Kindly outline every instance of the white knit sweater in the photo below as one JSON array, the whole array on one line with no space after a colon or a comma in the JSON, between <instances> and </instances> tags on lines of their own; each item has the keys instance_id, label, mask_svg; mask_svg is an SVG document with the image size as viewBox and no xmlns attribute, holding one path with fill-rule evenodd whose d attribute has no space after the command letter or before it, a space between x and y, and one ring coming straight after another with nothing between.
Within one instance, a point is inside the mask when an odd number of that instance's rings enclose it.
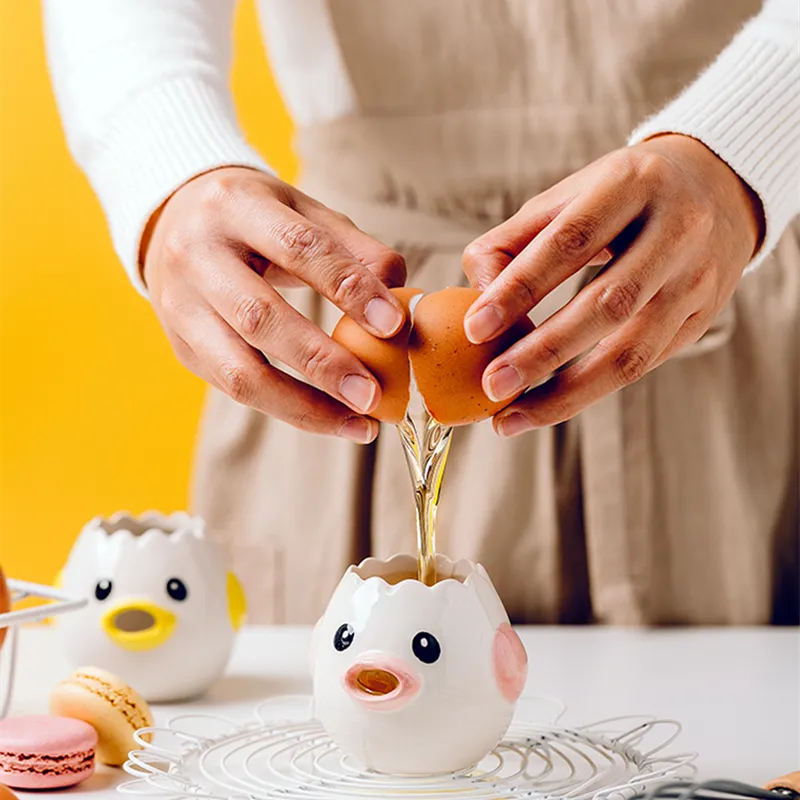
<instances>
[{"instance_id":1,"label":"white knit sweater","mask_svg":"<svg viewBox=\"0 0 800 800\"><path fill-rule=\"evenodd\" d=\"M140 238L149 217L176 188L200 173L222 165L243 165L270 170L257 153L246 143L238 127L228 84L232 16L236 0L44 0L47 49L54 86L71 150L89 178L105 210L117 252L136 286L143 292L137 263ZM766 0L761 12L748 23L711 66L674 101L632 133L631 143L661 132L685 133L702 141L728 163L759 194L766 213L766 240L751 267L768 255L793 216L800 214L800 0ZM295 120L302 124L336 118L352 110L353 96L323 0L259 0L259 9L276 76Z\"/></svg>"}]
</instances>

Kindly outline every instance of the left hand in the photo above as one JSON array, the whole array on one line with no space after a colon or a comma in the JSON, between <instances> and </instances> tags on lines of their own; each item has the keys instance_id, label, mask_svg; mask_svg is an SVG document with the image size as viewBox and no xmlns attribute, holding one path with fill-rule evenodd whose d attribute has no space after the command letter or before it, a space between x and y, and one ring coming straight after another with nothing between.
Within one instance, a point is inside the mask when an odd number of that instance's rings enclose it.
<instances>
[{"instance_id":1,"label":"left hand","mask_svg":"<svg viewBox=\"0 0 800 800\"><path fill-rule=\"evenodd\" d=\"M702 336L730 298L764 234L763 208L754 193L724 162L698 141L682 135L664 135L607 155L530 200L513 217L474 241L464 252L464 269L473 286L485 291L466 315L465 331L474 343L491 340L536 306L553 288L586 265L611 256L603 271L560 310L491 363L483 375L483 390L495 401L511 396L522 386L533 386L581 354L587 355L528 392L494 418L495 430L505 437L565 421L599 399L635 381Z\"/></svg>"}]
</instances>

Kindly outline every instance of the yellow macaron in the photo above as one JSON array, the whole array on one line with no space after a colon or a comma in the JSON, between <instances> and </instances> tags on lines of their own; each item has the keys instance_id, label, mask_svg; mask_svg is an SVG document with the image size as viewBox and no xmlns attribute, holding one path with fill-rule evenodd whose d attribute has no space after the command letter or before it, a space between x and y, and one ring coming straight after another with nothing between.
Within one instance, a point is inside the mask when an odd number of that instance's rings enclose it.
<instances>
[{"instance_id":1,"label":"yellow macaron","mask_svg":"<svg viewBox=\"0 0 800 800\"><path fill-rule=\"evenodd\" d=\"M131 750L139 748L132 735L136 730L152 726L154 722L148 705L135 690L113 674L95 667L86 667L78 670L54 687L50 697L50 712L55 715L74 718L89 723L98 733L97 757L102 763L113 766L120 766L125 763Z\"/></svg>"}]
</instances>

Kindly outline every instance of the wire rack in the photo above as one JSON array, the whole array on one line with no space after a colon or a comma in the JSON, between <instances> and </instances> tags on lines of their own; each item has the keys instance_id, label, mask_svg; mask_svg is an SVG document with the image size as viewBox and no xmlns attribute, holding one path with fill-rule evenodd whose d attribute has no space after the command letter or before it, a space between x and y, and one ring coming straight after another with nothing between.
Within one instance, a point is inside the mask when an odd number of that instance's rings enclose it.
<instances>
[{"instance_id":1,"label":"wire rack","mask_svg":"<svg viewBox=\"0 0 800 800\"><path fill-rule=\"evenodd\" d=\"M12 607L21 601L27 599L40 600L44 603L26 609L14 610L0 614L0 628L9 628L8 641L0 654L0 720L7 715L13 695L19 628L22 624L38 622L51 617L79 609L86 604L86 600L73 597L53 587L17 580L8 579L7 583L11 596Z\"/></svg>"},{"instance_id":2,"label":"wire rack","mask_svg":"<svg viewBox=\"0 0 800 800\"><path fill-rule=\"evenodd\" d=\"M527 699L506 738L476 768L442 776L403 778L370 772L343 754L313 718L310 697L275 698L257 707L254 721L243 723L205 714L183 715L172 720L168 726L145 729L135 735L142 750L133 751L124 769L135 779L120 786L121 793L212 800L268 800L346 800L350 798L444 798L478 800L537 798L584 800L621 800L632 797L657 781L691 778L695 773L695 754L671 752L671 746L682 730L677 722L643 717L624 717L577 727L560 726L565 707L543 698Z\"/></svg>"}]
</instances>

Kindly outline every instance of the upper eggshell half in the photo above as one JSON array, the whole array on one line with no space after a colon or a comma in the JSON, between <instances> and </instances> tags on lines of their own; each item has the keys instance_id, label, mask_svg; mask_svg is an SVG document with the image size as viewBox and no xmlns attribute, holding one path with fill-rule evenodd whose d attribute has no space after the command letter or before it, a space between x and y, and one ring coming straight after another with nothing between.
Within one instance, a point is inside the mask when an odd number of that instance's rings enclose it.
<instances>
[{"instance_id":1,"label":"upper eggshell half","mask_svg":"<svg viewBox=\"0 0 800 800\"><path fill-rule=\"evenodd\" d=\"M402 287L391 290L406 310L406 322L396 335L388 339L380 339L367 332L348 316L343 316L334 329L331 337L356 355L377 379L382 389L381 400L371 416L382 421L397 424L404 418L410 399L410 368L408 356L408 347L410 328L409 303L414 296L423 293L421 289Z\"/></svg>"},{"instance_id":2,"label":"upper eggshell half","mask_svg":"<svg viewBox=\"0 0 800 800\"><path fill-rule=\"evenodd\" d=\"M440 423L446 425L462 425L483 420L494 415L512 402L521 392L501 402L492 402L482 389L482 376L488 364L518 340L532 331L534 326L527 317L493 340L477 345L467 339L464 329L464 320L467 311L481 294L478 290L464 287L451 287L422 297L416 307L409 342L409 353L416 384L430 414Z\"/></svg>"}]
</instances>

